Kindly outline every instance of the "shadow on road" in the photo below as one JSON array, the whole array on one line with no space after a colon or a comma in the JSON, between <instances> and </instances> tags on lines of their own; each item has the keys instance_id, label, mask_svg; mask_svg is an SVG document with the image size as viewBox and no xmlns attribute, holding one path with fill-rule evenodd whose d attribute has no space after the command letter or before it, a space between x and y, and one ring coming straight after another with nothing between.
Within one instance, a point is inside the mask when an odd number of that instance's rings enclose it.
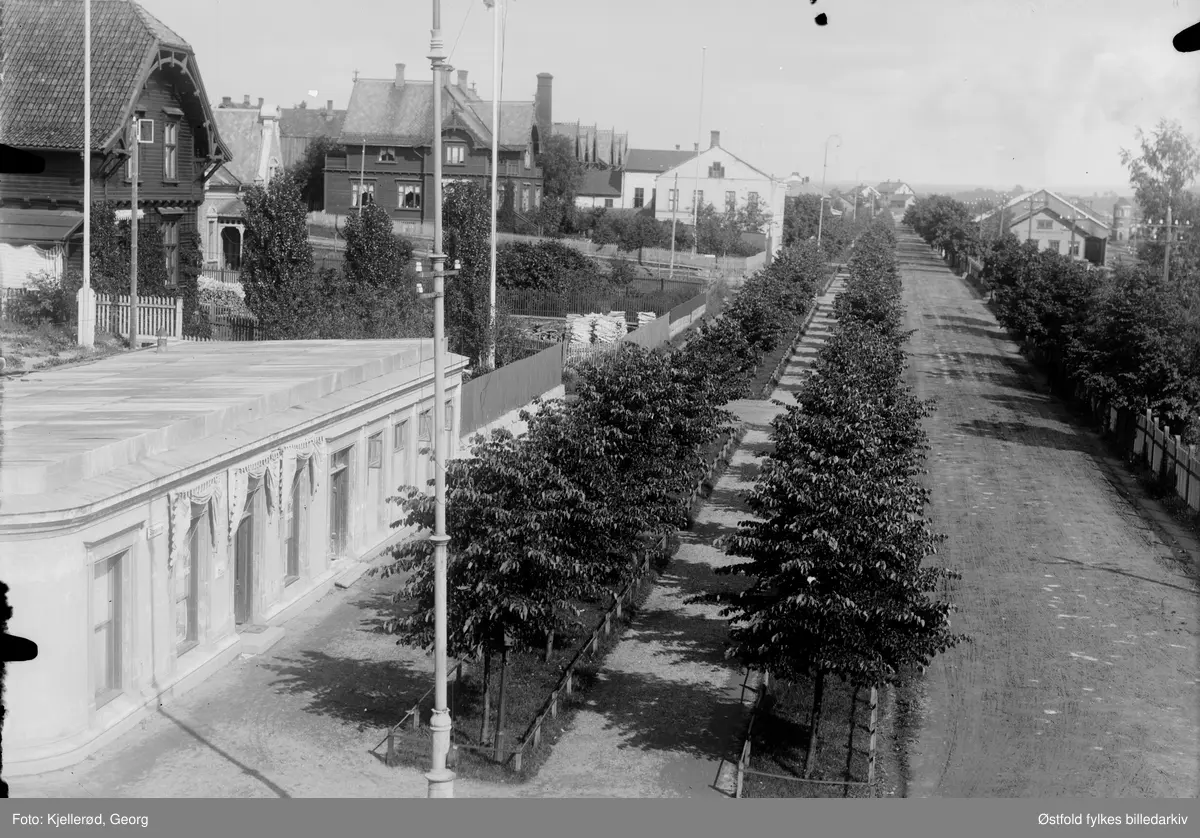
<instances>
[{"instance_id":1,"label":"shadow on road","mask_svg":"<svg viewBox=\"0 0 1200 838\"><path fill-rule=\"evenodd\" d=\"M1075 430L1068 431L1017 421L1008 421L973 420L956 424L960 431L976 436L993 438L998 440L1054 450L1071 450L1091 454L1095 453L1095 444Z\"/></svg>"},{"instance_id":2,"label":"shadow on road","mask_svg":"<svg viewBox=\"0 0 1200 838\"><path fill-rule=\"evenodd\" d=\"M181 730L218 755L241 770L244 774L257 780L267 787L274 794L280 798L292 798L288 792L266 777L259 771L248 766L220 748L210 742L189 726L159 707L158 712Z\"/></svg>"},{"instance_id":3,"label":"shadow on road","mask_svg":"<svg viewBox=\"0 0 1200 838\"><path fill-rule=\"evenodd\" d=\"M960 334L966 334L994 341L1006 341L1010 339L1008 334L1004 330L997 328L993 324L989 324L990 328L985 328L978 326L955 323L948 324L940 323L935 327L943 331L948 331Z\"/></svg>"}]
</instances>

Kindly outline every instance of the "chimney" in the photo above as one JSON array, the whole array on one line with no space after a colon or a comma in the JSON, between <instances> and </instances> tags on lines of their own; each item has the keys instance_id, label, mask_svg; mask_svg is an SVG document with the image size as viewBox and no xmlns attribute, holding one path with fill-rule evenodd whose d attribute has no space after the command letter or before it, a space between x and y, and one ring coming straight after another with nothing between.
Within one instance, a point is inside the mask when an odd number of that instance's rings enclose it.
<instances>
[{"instance_id":1,"label":"chimney","mask_svg":"<svg viewBox=\"0 0 1200 838\"><path fill-rule=\"evenodd\" d=\"M720 143L720 131L712 130L711 135L710 148L715 148L719 147Z\"/></svg>"},{"instance_id":2,"label":"chimney","mask_svg":"<svg viewBox=\"0 0 1200 838\"><path fill-rule=\"evenodd\" d=\"M249 107L251 103L249 94L244 94L243 107Z\"/></svg>"},{"instance_id":3,"label":"chimney","mask_svg":"<svg viewBox=\"0 0 1200 838\"><path fill-rule=\"evenodd\" d=\"M694 143L694 153L699 153L699 143Z\"/></svg>"},{"instance_id":4,"label":"chimney","mask_svg":"<svg viewBox=\"0 0 1200 838\"><path fill-rule=\"evenodd\" d=\"M259 97L258 102L258 109L261 110L263 106L265 101L263 97Z\"/></svg>"},{"instance_id":5,"label":"chimney","mask_svg":"<svg viewBox=\"0 0 1200 838\"><path fill-rule=\"evenodd\" d=\"M548 73L540 73L536 76L538 80L535 98L535 121L538 127L540 137L549 138L552 130L552 75Z\"/></svg>"},{"instance_id":6,"label":"chimney","mask_svg":"<svg viewBox=\"0 0 1200 838\"><path fill-rule=\"evenodd\" d=\"M680 145L678 144L675 145L675 150L678 151L680 150Z\"/></svg>"},{"instance_id":7,"label":"chimney","mask_svg":"<svg viewBox=\"0 0 1200 838\"><path fill-rule=\"evenodd\" d=\"M301 109L305 109L307 108L307 104L305 100L302 100L299 104L299 108Z\"/></svg>"},{"instance_id":8,"label":"chimney","mask_svg":"<svg viewBox=\"0 0 1200 838\"><path fill-rule=\"evenodd\" d=\"M220 107L225 108L232 107L232 98L229 96L224 96Z\"/></svg>"},{"instance_id":9,"label":"chimney","mask_svg":"<svg viewBox=\"0 0 1200 838\"><path fill-rule=\"evenodd\" d=\"M466 91L468 88L467 77L468 79L468 71L464 70L457 70L458 86L461 90Z\"/></svg>"},{"instance_id":10,"label":"chimney","mask_svg":"<svg viewBox=\"0 0 1200 838\"><path fill-rule=\"evenodd\" d=\"M328 111L332 111L333 109L333 100L331 100L333 99L327 100L326 110Z\"/></svg>"},{"instance_id":11,"label":"chimney","mask_svg":"<svg viewBox=\"0 0 1200 838\"><path fill-rule=\"evenodd\" d=\"M395 77L394 86L397 88L403 87L405 80L404 73L405 75L405 64L401 63L397 63L395 66Z\"/></svg>"}]
</instances>

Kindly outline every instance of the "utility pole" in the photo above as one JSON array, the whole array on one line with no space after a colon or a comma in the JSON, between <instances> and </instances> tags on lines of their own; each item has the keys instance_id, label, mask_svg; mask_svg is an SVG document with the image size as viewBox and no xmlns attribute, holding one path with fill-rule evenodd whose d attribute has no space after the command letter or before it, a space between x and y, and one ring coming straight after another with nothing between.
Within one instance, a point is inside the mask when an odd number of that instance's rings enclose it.
<instances>
[{"instance_id":1,"label":"utility pole","mask_svg":"<svg viewBox=\"0 0 1200 838\"><path fill-rule=\"evenodd\" d=\"M131 211L130 229L131 241L131 266L130 289L129 318L130 348L134 350L139 349L138 328L138 291L137 287L138 271L138 183L140 176L140 165L139 154L141 141L139 117L135 111L132 122L132 142Z\"/></svg>"},{"instance_id":2,"label":"utility pole","mask_svg":"<svg viewBox=\"0 0 1200 838\"><path fill-rule=\"evenodd\" d=\"M84 0L84 46L83 171L83 233L82 286L77 296L77 343L81 346L94 346L95 328L95 295L91 285L90 257L91 239L90 231L91 213L91 69L91 0Z\"/></svg>"},{"instance_id":3,"label":"utility pole","mask_svg":"<svg viewBox=\"0 0 1200 838\"><path fill-rule=\"evenodd\" d=\"M698 187L699 177L699 168L700 146L702 127L706 54L706 45L702 50L701 82L700 91L700 105L698 117L698 129L696 147L694 186L693 195L693 212L692 219L694 231L692 251L693 256L697 255L698 241L698 227L699 191Z\"/></svg>"},{"instance_id":4,"label":"utility pole","mask_svg":"<svg viewBox=\"0 0 1200 838\"><path fill-rule=\"evenodd\" d=\"M447 576L449 537L446 533L446 498L445 469L449 443L445 419L444 272L442 208L443 188L442 98L445 60L441 27L440 0L433 0L430 57L433 75L434 239L432 259L434 275L434 411L433 454L435 462L435 534L431 537L434 547L435 694L431 722L431 770L426 774L429 798L453 798L455 773L446 766L451 740L451 720L447 702Z\"/></svg>"},{"instance_id":5,"label":"utility pole","mask_svg":"<svg viewBox=\"0 0 1200 838\"><path fill-rule=\"evenodd\" d=\"M1033 216L1034 208L1033 195L1031 194L1029 198L1029 207L1028 230L1028 241L1033 239L1032 231L1033 233Z\"/></svg>"},{"instance_id":6,"label":"utility pole","mask_svg":"<svg viewBox=\"0 0 1200 838\"><path fill-rule=\"evenodd\" d=\"M828 148L829 140L836 137L839 141L839 148L841 140L840 135L835 134L831 134L827 139L825 143L822 183L822 190L824 193L826 182L827 163L828 153Z\"/></svg>"},{"instance_id":7,"label":"utility pole","mask_svg":"<svg viewBox=\"0 0 1200 838\"><path fill-rule=\"evenodd\" d=\"M489 336L486 362L487 368L494 369L496 364L496 330L497 244L498 184L498 164L500 89L500 57L502 0L484 0L486 6L493 9L494 18L493 37L493 65L491 189L490 268L489 303Z\"/></svg>"},{"instance_id":8,"label":"utility pole","mask_svg":"<svg viewBox=\"0 0 1200 838\"><path fill-rule=\"evenodd\" d=\"M1148 222L1142 225L1152 231L1157 239L1158 231L1163 231L1164 237L1164 254L1163 277L1164 284L1170 284L1170 258L1171 244L1175 237L1181 233L1190 232L1192 227L1190 221L1182 224L1173 222L1173 214L1169 197L1168 202L1165 223Z\"/></svg>"},{"instance_id":9,"label":"utility pole","mask_svg":"<svg viewBox=\"0 0 1200 838\"><path fill-rule=\"evenodd\" d=\"M826 197L822 196L819 203L819 220L817 243L818 249L820 246L823 229L823 210Z\"/></svg>"},{"instance_id":10,"label":"utility pole","mask_svg":"<svg viewBox=\"0 0 1200 838\"><path fill-rule=\"evenodd\" d=\"M678 196L678 170L676 170L674 178L674 184L672 206L672 227L671 254L669 272L669 278L673 280L673 274L675 262L676 236L677 222Z\"/></svg>"}]
</instances>

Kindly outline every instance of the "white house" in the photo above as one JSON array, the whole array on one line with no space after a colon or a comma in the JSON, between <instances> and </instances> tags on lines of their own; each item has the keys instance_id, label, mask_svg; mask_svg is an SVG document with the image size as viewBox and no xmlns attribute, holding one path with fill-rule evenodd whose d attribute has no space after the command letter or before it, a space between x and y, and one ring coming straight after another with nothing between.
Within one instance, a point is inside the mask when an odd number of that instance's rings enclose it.
<instances>
[{"instance_id":1,"label":"white house","mask_svg":"<svg viewBox=\"0 0 1200 838\"><path fill-rule=\"evenodd\" d=\"M1020 194L1004 206L1007 229L1022 241L1036 241L1040 250L1048 250L1100 265L1105 263L1107 241L1111 234L1111 228L1096 214L1047 189ZM977 217L975 221L983 221L995 215L995 210Z\"/></svg>"},{"instance_id":2,"label":"white house","mask_svg":"<svg viewBox=\"0 0 1200 838\"><path fill-rule=\"evenodd\" d=\"M916 202L916 195L914 191L908 184L898 181L881 182L876 190L881 203L881 207L885 207L894 214L902 214Z\"/></svg>"},{"instance_id":3,"label":"white house","mask_svg":"<svg viewBox=\"0 0 1200 838\"><path fill-rule=\"evenodd\" d=\"M625 159L622 174L620 206L627 209L641 209L656 204L656 181L661 174L695 158L695 151L681 151L677 145L675 150L630 149Z\"/></svg>"},{"instance_id":4,"label":"white house","mask_svg":"<svg viewBox=\"0 0 1200 838\"><path fill-rule=\"evenodd\" d=\"M655 218L661 221L671 221L676 209L678 222L694 224L693 207L711 203L720 211L732 203L742 205L752 197L761 202L773 216L766 234L773 250L781 245L787 186L785 181L773 178L720 146L720 131L712 131L710 147L700 153L698 161L694 159L677 165L659 175L655 181L656 194L661 197L655 204ZM697 161L699 165L698 185L696 173Z\"/></svg>"},{"instance_id":5,"label":"white house","mask_svg":"<svg viewBox=\"0 0 1200 838\"><path fill-rule=\"evenodd\" d=\"M259 653L282 636L280 625L342 581L358 576L401 532L390 527L400 511L387 500L401 484L425 486L435 472L427 450L435 432L432 340L186 343L165 354L127 353L81 368L60 368L6 383L6 443L22 455L0 462L0 576L10 587L10 632L38 643L37 659L8 667L5 685L4 754L6 775L19 776L73 765L242 653ZM464 357L448 356L446 441L452 458L459 444Z\"/></svg>"},{"instance_id":6,"label":"white house","mask_svg":"<svg viewBox=\"0 0 1200 838\"><path fill-rule=\"evenodd\" d=\"M583 182L577 192L575 203L578 208L619 208L622 204L622 171L613 167L609 169L589 168L585 170Z\"/></svg>"}]
</instances>

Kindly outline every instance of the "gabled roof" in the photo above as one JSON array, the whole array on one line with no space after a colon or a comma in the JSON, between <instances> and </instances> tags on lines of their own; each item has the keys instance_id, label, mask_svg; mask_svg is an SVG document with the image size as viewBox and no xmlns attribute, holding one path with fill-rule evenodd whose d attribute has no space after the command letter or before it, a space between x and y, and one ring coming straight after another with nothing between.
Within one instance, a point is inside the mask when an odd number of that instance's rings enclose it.
<instances>
[{"instance_id":1,"label":"gabled roof","mask_svg":"<svg viewBox=\"0 0 1200 838\"><path fill-rule=\"evenodd\" d=\"M392 79L357 79L355 83L339 138L340 142L349 145L363 143L401 147L421 147L433 140L433 81L406 81L398 87ZM490 104L469 95L454 84L446 83L442 88L442 131L456 126L466 131L481 146L491 146ZM532 136L534 107L532 102L501 102L501 148L525 148Z\"/></svg>"},{"instance_id":2,"label":"gabled roof","mask_svg":"<svg viewBox=\"0 0 1200 838\"><path fill-rule=\"evenodd\" d=\"M712 152L719 152L742 164L756 173L766 180L774 182L772 177L746 161L727 149L719 146L714 147L710 147L701 151L698 155L690 153L687 159L680 162L669 168L676 168L685 163L698 157L702 158Z\"/></svg>"},{"instance_id":3,"label":"gabled roof","mask_svg":"<svg viewBox=\"0 0 1200 838\"><path fill-rule=\"evenodd\" d=\"M227 172L242 184L252 184L256 178L262 151L262 126L258 109L226 108L217 108L213 113L222 137L228 145L234 159L221 167L221 173Z\"/></svg>"},{"instance_id":4,"label":"gabled roof","mask_svg":"<svg viewBox=\"0 0 1200 838\"><path fill-rule=\"evenodd\" d=\"M621 171L616 169L599 169L590 167L585 169L583 182L577 193L582 196L595 197L619 197L621 193Z\"/></svg>"},{"instance_id":5,"label":"gabled roof","mask_svg":"<svg viewBox=\"0 0 1200 838\"><path fill-rule=\"evenodd\" d=\"M83 148L83 54L84 10L82 0L0 0L0 53L3 63L3 84L0 88L0 142L26 148L74 150ZM185 64L172 64L194 83L198 97L186 97L195 109L189 116L199 124L212 116L191 48L183 38L131 0L91 0L92 48L92 147L99 151L111 149L122 135L144 81L158 65L160 50L166 49L185 54ZM229 155L215 130L211 135L218 154Z\"/></svg>"},{"instance_id":6,"label":"gabled roof","mask_svg":"<svg viewBox=\"0 0 1200 838\"><path fill-rule=\"evenodd\" d=\"M894 193L902 187L908 187L911 191L911 187L906 183L899 181L891 182L890 180L885 182L881 182L876 189L882 195L889 195Z\"/></svg>"},{"instance_id":7,"label":"gabled roof","mask_svg":"<svg viewBox=\"0 0 1200 838\"><path fill-rule=\"evenodd\" d=\"M284 138L304 138L308 139L325 136L338 137L342 131L347 110L326 110L311 108L289 108L280 110L280 135Z\"/></svg>"},{"instance_id":8,"label":"gabled roof","mask_svg":"<svg viewBox=\"0 0 1200 838\"><path fill-rule=\"evenodd\" d=\"M694 158L697 154L693 151L669 150L628 149L625 161L625 167L626 171L643 172L649 172L660 174Z\"/></svg>"},{"instance_id":9,"label":"gabled roof","mask_svg":"<svg viewBox=\"0 0 1200 838\"><path fill-rule=\"evenodd\" d=\"M499 109L499 124L500 146L507 150L523 149L529 144L535 124L535 107L533 102L509 102L501 101ZM491 134L492 116L492 100L480 100L476 98L468 100L471 109L485 126L489 139Z\"/></svg>"},{"instance_id":10,"label":"gabled roof","mask_svg":"<svg viewBox=\"0 0 1200 838\"><path fill-rule=\"evenodd\" d=\"M1005 205L1005 209L1017 209L1025 212L1019 216L1022 220L1028 219L1031 214L1036 215L1042 207L1047 207L1054 211L1056 216L1072 213L1081 219L1102 227L1107 231L1111 226L1094 213L1068 200L1057 193L1047 189L1041 189L1024 193L1009 200ZM1030 199L1035 203L1033 213L1028 212ZM987 218L994 214L995 210L983 215L982 218ZM1098 232L1091 235L1100 235Z\"/></svg>"}]
</instances>

